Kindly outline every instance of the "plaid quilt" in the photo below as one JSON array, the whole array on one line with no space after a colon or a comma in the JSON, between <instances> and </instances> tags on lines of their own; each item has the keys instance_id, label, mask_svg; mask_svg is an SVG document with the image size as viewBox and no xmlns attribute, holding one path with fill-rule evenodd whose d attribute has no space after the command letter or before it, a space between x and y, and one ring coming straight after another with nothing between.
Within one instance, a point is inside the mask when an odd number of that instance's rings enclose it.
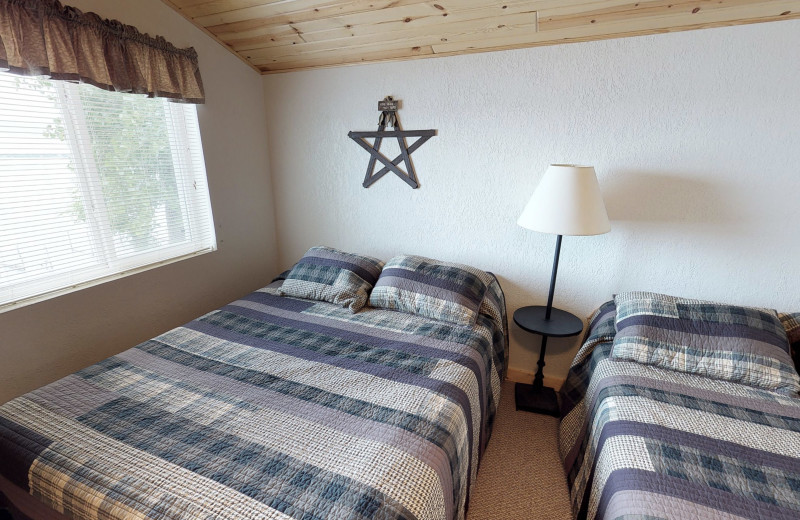
<instances>
[{"instance_id":1,"label":"plaid quilt","mask_svg":"<svg viewBox=\"0 0 800 520\"><path fill-rule=\"evenodd\" d=\"M559 436L561 454L569 484L575 518L604 519L635 518L772 519L800 519L800 399L736 383L609 358L615 334L615 303L607 302L592 316L587 336L574 361L562 390L562 417Z\"/></svg>"},{"instance_id":2,"label":"plaid quilt","mask_svg":"<svg viewBox=\"0 0 800 520\"><path fill-rule=\"evenodd\" d=\"M368 308L356 314L333 304L277 296L276 283L167 333L0 406L0 475L56 510L76 519L162 518L167 519L464 519L468 495L493 424L507 352L505 303L496 279L474 328L464 328L403 313Z\"/></svg>"}]
</instances>

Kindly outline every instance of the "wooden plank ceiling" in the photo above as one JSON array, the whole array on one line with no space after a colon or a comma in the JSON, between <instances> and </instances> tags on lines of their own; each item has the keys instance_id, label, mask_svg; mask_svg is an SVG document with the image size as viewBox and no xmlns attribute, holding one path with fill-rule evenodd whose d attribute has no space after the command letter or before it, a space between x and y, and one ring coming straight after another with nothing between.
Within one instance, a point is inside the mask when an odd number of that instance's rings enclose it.
<instances>
[{"instance_id":1,"label":"wooden plank ceiling","mask_svg":"<svg viewBox=\"0 0 800 520\"><path fill-rule=\"evenodd\" d=\"M169 5L215 38L259 72L270 73L371 62L449 55L647 34L795 18L800 17L800 0L674 0L668 1L586 0L261 0L163 0Z\"/></svg>"}]
</instances>

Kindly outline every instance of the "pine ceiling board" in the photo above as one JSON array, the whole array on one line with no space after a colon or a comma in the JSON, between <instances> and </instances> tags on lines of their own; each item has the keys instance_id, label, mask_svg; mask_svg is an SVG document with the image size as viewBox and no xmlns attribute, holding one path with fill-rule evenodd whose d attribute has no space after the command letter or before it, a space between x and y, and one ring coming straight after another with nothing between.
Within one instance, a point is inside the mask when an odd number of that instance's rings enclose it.
<instances>
[{"instance_id":1,"label":"pine ceiling board","mask_svg":"<svg viewBox=\"0 0 800 520\"><path fill-rule=\"evenodd\" d=\"M162 0L217 40L254 68L266 73L359 63L418 58L434 55L450 55L610 38L795 18L800 18L800 0L640 0L511 0L502 4L497 0Z\"/></svg>"},{"instance_id":2,"label":"pine ceiling board","mask_svg":"<svg viewBox=\"0 0 800 520\"><path fill-rule=\"evenodd\" d=\"M361 7L354 6L349 2L342 0L329 1L317 0L295 0L286 2L267 3L260 5L200 16L196 15L190 15L194 20L203 25L207 26L240 22L257 18L267 18L284 15L294 16L294 13L307 13L313 17L322 19L332 16L337 16L336 9L341 4L340 14L347 11L348 7L357 9L363 12L381 10L369 5L377 3L375 1L368 4L358 3ZM384 9L399 6L407 6L421 3L425 0L396 0L392 2L378 2ZM325 7L329 7L330 12L323 16L318 16L320 10ZM290 23L298 20L289 19Z\"/></svg>"},{"instance_id":3,"label":"pine ceiling board","mask_svg":"<svg viewBox=\"0 0 800 520\"><path fill-rule=\"evenodd\" d=\"M529 38L514 36L504 36L484 42L488 47L496 50L538 45L613 38L631 35L651 34L712 27L769 21L793 18L800 18L800 0L783 1L779 0L769 0L745 5L686 14L680 13L656 16L635 20L621 20L548 30L544 30L542 20L539 21L539 32ZM434 53L451 53L474 52L477 48L458 42L449 42L434 45ZM769 9L765 9L764 4L769 4Z\"/></svg>"},{"instance_id":4,"label":"pine ceiling board","mask_svg":"<svg viewBox=\"0 0 800 520\"><path fill-rule=\"evenodd\" d=\"M230 38L226 42L236 50L246 51L250 49L285 45L286 41L272 36L275 35L284 35L294 33L302 41L289 43L301 43L309 41L306 37L307 33L330 31L338 32L341 38L351 35L349 31L354 25L369 25L379 27L389 22L398 22L403 25L404 22L432 16L441 17L441 11L429 4L423 2L396 7L388 7L384 9L366 11L354 14L332 17L304 22L280 25L271 27L268 35L261 37L242 39Z\"/></svg>"},{"instance_id":5,"label":"pine ceiling board","mask_svg":"<svg viewBox=\"0 0 800 520\"><path fill-rule=\"evenodd\" d=\"M334 18L327 20L318 20L293 24L304 34L314 33L341 27L352 29L354 36L404 30L409 26L440 25L466 20L493 17L498 17L525 12L536 12L531 8L532 0L521 0L504 2L484 0L479 6L469 6L464 2L456 8L449 8L445 5L456 2L438 1L431 1L415 6L414 12L408 8L384 9L374 13L368 12ZM330 24L333 19L336 24Z\"/></svg>"},{"instance_id":6,"label":"pine ceiling board","mask_svg":"<svg viewBox=\"0 0 800 520\"><path fill-rule=\"evenodd\" d=\"M497 0L340 0L332 5L293 11L288 11L285 6L271 6L271 10L280 7L285 11L281 14L267 14L238 22L225 23L217 25L205 25L209 30L223 37L232 37L236 34L242 33L243 37L256 36L247 32L253 30L260 30L265 31L257 34L265 34L271 26L300 23L315 20L384 9L389 8L415 4L424 3L441 8L442 14L450 13L466 9L477 9L502 3ZM598 3L584 0L511 0L505 3L509 6L520 3L550 8L560 5L579 3L586 4Z\"/></svg>"},{"instance_id":7,"label":"pine ceiling board","mask_svg":"<svg viewBox=\"0 0 800 520\"><path fill-rule=\"evenodd\" d=\"M702 23L687 25L676 25L659 28L647 28L616 33L610 33L606 30L582 35L572 29L563 29L551 31L552 36L559 36L555 40L551 37L542 37L536 41L525 43L514 42L510 44L481 49L468 49L458 45L449 46L445 45L437 45L435 56L450 56L481 52L490 52L540 46L548 46L569 43L584 42L658 34L742 25L759 23L776 22L794 19L800 19L800 12L791 11L784 14L769 16L749 17L735 20L725 19L717 21L707 21Z\"/></svg>"},{"instance_id":8,"label":"pine ceiling board","mask_svg":"<svg viewBox=\"0 0 800 520\"><path fill-rule=\"evenodd\" d=\"M254 49L290 45L303 44L307 42L307 38L289 25L282 25L284 26L273 27L269 34L260 36L245 38L230 38L226 39L226 43L235 51L245 54L250 50ZM346 29L341 30L346 32Z\"/></svg>"},{"instance_id":9,"label":"pine ceiling board","mask_svg":"<svg viewBox=\"0 0 800 520\"><path fill-rule=\"evenodd\" d=\"M464 8L446 13L434 13L429 16L391 20L378 24L353 24L349 29L351 37L379 37L386 34L402 33L406 31L416 31L425 30L438 33L447 33L450 26L461 22L483 20L486 25L499 25L509 22L511 16L525 14L536 18L536 11L530 8L531 2L526 0L492 4L486 1L480 8ZM308 31L304 23L297 27L303 31L305 41L310 42L334 39L327 31L319 32Z\"/></svg>"},{"instance_id":10,"label":"pine ceiling board","mask_svg":"<svg viewBox=\"0 0 800 520\"><path fill-rule=\"evenodd\" d=\"M238 51L245 51L296 44L300 47L316 42L329 47L351 46L391 39L423 37L446 38L448 33L455 33L470 29L461 23L472 21L475 28L479 28L520 23L518 19L511 16L526 14L525 23L535 22L536 12L530 10L529 2L511 2L477 9L467 9L451 12L446 19L438 11L433 14L411 18L399 16L381 23L362 23L354 25L348 23L344 26L322 31L310 32L306 24L296 24L276 28L272 35L249 38L228 40L228 44ZM296 42L289 41L292 34L303 41ZM355 19L346 21L355 23ZM295 35L291 29L298 31Z\"/></svg>"},{"instance_id":11,"label":"pine ceiling board","mask_svg":"<svg viewBox=\"0 0 800 520\"><path fill-rule=\"evenodd\" d=\"M218 34L233 34L278 25L294 23L341 15L385 8L395 6L406 5L420 2L420 0L348 0L344 1L340 0L332 5L307 8L299 10L284 10L285 12L257 16L238 22L223 23L218 25L208 25L209 29Z\"/></svg>"},{"instance_id":12,"label":"pine ceiling board","mask_svg":"<svg viewBox=\"0 0 800 520\"><path fill-rule=\"evenodd\" d=\"M314 33L308 34L295 31L294 26L284 25L285 26L273 27L268 34L243 38L230 38L226 41L234 50L243 54L247 54L250 50L291 45L300 45L312 42L316 40L311 37ZM345 38L352 37L352 30L343 27L341 28L329 30L324 32L330 39Z\"/></svg>"},{"instance_id":13,"label":"pine ceiling board","mask_svg":"<svg viewBox=\"0 0 800 520\"><path fill-rule=\"evenodd\" d=\"M198 23L206 27L211 26L241 22L259 18L268 18L294 12L294 11L299 10L313 11L315 9L313 0L297 0L300 4L294 2L287 4L280 2L261 2L257 5L208 13L204 12L199 9L194 9L188 8L185 10L187 15ZM302 9L297 9L301 6L306 6Z\"/></svg>"},{"instance_id":14,"label":"pine ceiling board","mask_svg":"<svg viewBox=\"0 0 800 520\"><path fill-rule=\"evenodd\" d=\"M572 15L597 11L613 8L630 4L646 4L651 2L633 2L630 0L595 0L591 2L547 2L547 6L543 1L537 7L539 12L547 12L551 15Z\"/></svg>"},{"instance_id":15,"label":"pine ceiling board","mask_svg":"<svg viewBox=\"0 0 800 520\"><path fill-rule=\"evenodd\" d=\"M629 26L630 30L679 28L683 26L730 21L746 20L752 18L788 15L800 10L800 0L764 0L757 2L749 0L680 0L666 1L657 1L633 3L599 11L595 11L582 15L572 15L556 16L548 15L548 11L540 12L540 30L547 35L546 31L571 28L587 31L587 34L600 35L605 31L592 30L592 26L607 29L610 35Z\"/></svg>"},{"instance_id":16,"label":"pine ceiling board","mask_svg":"<svg viewBox=\"0 0 800 520\"><path fill-rule=\"evenodd\" d=\"M212 3L211 0L172 0L172 4L181 9L189 7L198 6L196 5L203 4Z\"/></svg>"},{"instance_id":17,"label":"pine ceiling board","mask_svg":"<svg viewBox=\"0 0 800 520\"><path fill-rule=\"evenodd\" d=\"M687 15L709 10L752 5L753 0L665 0L633 2L629 0L607 2L611 5L602 8L583 11L576 10L575 6L564 8L564 7L539 11L540 15L541 30L548 30L610 21L631 20L638 18L658 17L667 14L676 14L681 13ZM762 1L762 5L772 2Z\"/></svg>"},{"instance_id":18,"label":"pine ceiling board","mask_svg":"<svg viewBox=\"0 0 800 520\"><path fill-rule=\"evenodd\" d=\"M222 13L253 8L264 8L265 12L283 13L307 9L312 9L320 7L344 2L341 0L226 0L216 0L200 2L194 2L190 0L191 5L186 5L183 9L186 14L194 18L216 15Z\"/></svg>"},{"instance_id":19,"label":"pine ceiling board","mask_svg":"<svg viewBox=\"0 0 800 520\"><path fill-rule=\"evenodd\" d=\"M369 24L378 25L393 21L411 21L415 18L431 16L442 17L442 12L431 4L423 3L373 10L352 14L289 24L298 29L301 33L322 31L352 26Z\"/></svg>"},{"instance_id":20,"label":"pine ceiling board","mask_svg":"<svg viewBox=\"0 0 800 520\"><path fill-rule=\"evenodd\" d=\"M403 60L433 56L433 49L429 46L407 48L401 49L394 51L380 51L376 53L369 53L358 56L347 56L332 60L328 58L320 59L310 59L300 60L293 62L282 63L276 67L268 65L263 65L259 67L263 73L283 72L288 69L304 69L323 68L386 61Z\"/></svg>"},{"instance_id":21,"label":"pine ceiling board","mask_svg":"<svg viewBox=\"0 0 800 520\"><path fill-rule=\"evenodd\" d=\"M444 29L433 34L425 28L406 31L387 33L381 40L376 40L370 36L349 38L340 40L339 46L332 49L327 41L295 45L250 50L242 53L256 65L286 61L296 61L300 58L321 58L327 56L333 59L339 56L366 54L383 50L391 50L436 44L444 41L467 42L477 45L488 36L501 33L506 35L532 33L536 28L536 13L522 13L502 17L503 23L498 24L496 17L448 24Z\"/></svg>"}]
</instances>

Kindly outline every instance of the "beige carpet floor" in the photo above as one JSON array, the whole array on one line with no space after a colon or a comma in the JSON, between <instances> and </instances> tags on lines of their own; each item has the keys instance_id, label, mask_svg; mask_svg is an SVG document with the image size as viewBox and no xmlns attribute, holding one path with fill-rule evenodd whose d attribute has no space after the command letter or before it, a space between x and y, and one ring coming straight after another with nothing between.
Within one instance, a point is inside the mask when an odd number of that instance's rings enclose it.
<instances>
[{"instance_id":1,"label":"beige carpet floor","mask_svg":"<svg viewBox=\"0 0 800 520\"><path fill-rule=\"evenodd\" d=\"M568 520L572 518L566 481L558 453L557 442L558 419L552 417L514 410L514 382L505 382L492 436L481 463L475 488L470 501L467 520Z\"/></svg>"}]
</instances>

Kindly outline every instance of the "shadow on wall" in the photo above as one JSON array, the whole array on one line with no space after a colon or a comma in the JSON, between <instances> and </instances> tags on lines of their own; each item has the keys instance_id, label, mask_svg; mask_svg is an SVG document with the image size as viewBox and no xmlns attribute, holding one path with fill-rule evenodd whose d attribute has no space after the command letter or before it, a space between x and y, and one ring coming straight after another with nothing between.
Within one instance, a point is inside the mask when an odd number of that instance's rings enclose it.
<instances>
[{"instance_id":1,"label":"shadow on wall","mask_svg":"<svg viewBox=\"0 0 800 520\"><path fill-rule=\"evenodd\" d=\"M748 188L740 183L726 182L725 172L709 171L672 173L655 171L623 171L616 172L603 183L605 201L612 228L620 231L613 247L621 248L624 253L615 255L605 267L610 293L628 290L647 290L700 298L703 292L718 282L713 282L730 268L731 260L737 257L748 234L759 231L751 223L758 220L759 207L748 200Z\"/></svg>"},{"instance_id":2,"label":"shadow on wall","mask_svg":"<svg viewBox=\"0 0 800 520\"><path fill-rule=\"evenodd\" d=\"M623 171L617 172L603 183L604 198L610 220L614 222L634 222L663 224L674 223L701 224L715 228L715 233L724 228L729 228L745 216L731 203L735 199L732 195L729 187L722 183L709 181L706 175L679 175L657 172Z\"/></svg>"}]
</instances>

